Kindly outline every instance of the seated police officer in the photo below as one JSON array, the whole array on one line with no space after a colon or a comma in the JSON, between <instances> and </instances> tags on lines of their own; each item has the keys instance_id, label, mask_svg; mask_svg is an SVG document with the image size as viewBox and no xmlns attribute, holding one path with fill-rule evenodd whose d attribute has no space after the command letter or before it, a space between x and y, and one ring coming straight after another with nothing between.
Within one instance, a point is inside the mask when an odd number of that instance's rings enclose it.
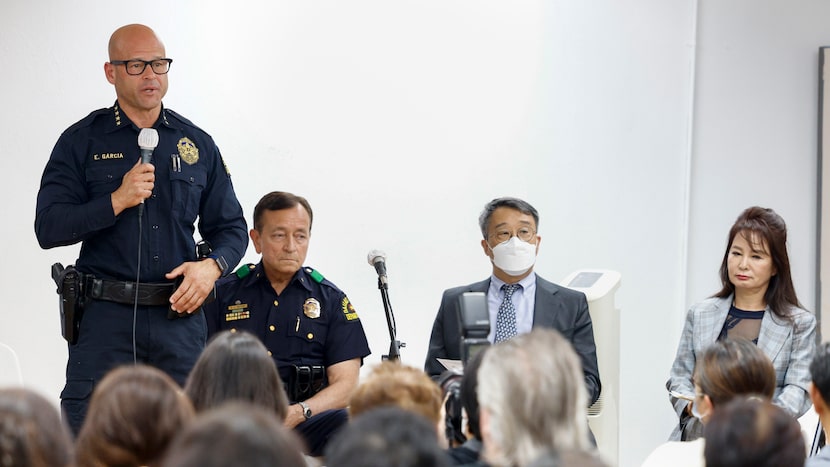
<instances>
[{"instance_id":1,"label":"seated police officer","mask_svg":"<svg viewBox=\"0 0 830 467\"><path fill-rule=\"evenodd\" d=\"M217 299L205 308L209 336L226 329L244 329L258 336L263 342L275 361L291 402L285 422L288 427L295 428L307 443L310 456L320 456L329 437L348 420L347 407L350 394L357 386L361 362L370 352L364 330L355 310L346 295L317 271L309 267L302 267L308 250L313 217L312 209L306 199L287 192L273 192L263 196L254 209L254 227L249 234L257 252L262 255L260 263L246 265L216 284Z\"/></svg>"}]
</instances>

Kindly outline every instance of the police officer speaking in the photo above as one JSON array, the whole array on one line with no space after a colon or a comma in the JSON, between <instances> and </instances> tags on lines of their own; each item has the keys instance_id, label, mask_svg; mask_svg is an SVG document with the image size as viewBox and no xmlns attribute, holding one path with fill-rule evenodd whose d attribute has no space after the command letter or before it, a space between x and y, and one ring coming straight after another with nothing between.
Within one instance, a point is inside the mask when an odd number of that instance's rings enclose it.
<instances>
[{"instance_id":1,"label":"police officer speaking","mask_svg":"<svg viewBox=\"0 0 830 467\"><path fill-rule=\"evenodd\" d=\"M216 279L238 263L247 248L246 223L223 160L212 138L185 118L162 106L172 60L166 56L164 45L150 28L135 23L117 29L109 39L109 61L103 65L107 80L115 87L117 99L112 107L95 111L66 130L60 137L45 168L37 200L35 231L42 249L82 242L79 258L69 276L58 266L52 273L64 283L63 309L71 296L75 323L65 323L64 330L70 343L65 385L60 402L70 425L76 433L82 423L93 387L109 369L125 363L144 362L162 369L182 385L206 342L206 324L199 308L212 292ZM200 236L212 247L208 258L198 259L193 236L197 217Z\"/></svg>"},{"instance_id":2,"label":"police officer speaking","mask_svg":"<svg viewBox=\"0 0 830 467\"><path fill-rule=\"evenodd\" d=\"M348 420L346 409L351 392L356 388L362 361L370 352L364 330L356 312L346 295L319 272L309 267L303 267L311 235L313 211L305 198L284 192L271 192L259 201L254 210L254 228L250 230L250 236L257 252L262 255L260 263L242 266L235 273L217 282L217 299L204 307L210 335L228 329L246 330L258 336L264 343L275 361L291 402L284 424L295 429L306 441L310 455L320 456L329 437Z\"/></svg>"}]
</instances>

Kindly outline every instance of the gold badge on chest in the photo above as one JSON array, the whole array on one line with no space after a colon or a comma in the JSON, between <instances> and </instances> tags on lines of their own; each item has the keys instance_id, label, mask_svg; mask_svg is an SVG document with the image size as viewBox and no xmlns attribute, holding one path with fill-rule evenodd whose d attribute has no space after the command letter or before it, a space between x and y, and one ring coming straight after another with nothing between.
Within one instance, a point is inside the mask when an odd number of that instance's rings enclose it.
<instances>
[{"instance_id":1,"label":"gold badge on chest","mask_svg":"<svg viewBox=\"0 0 830 467\"><path fill-rule=\"evenodd\" d=\"M178 141L177 146L179 154L182 160L189 165L193 165L198 161L199 157L199 150L191 140L187 137L183 137Z\"/></svg>"},{"instance_id":2,"label":"gold badge on chest","mask_svg":"<svg viewBox=\"0 0 830 467\"><path fill-rule=\"evenodd\" d=\"M303 307L303 312L305 316L312 319L316 319L320 317L321 311L321 306L319 301L314 298L309 298L304 301Z\"/></svg>"}]
</instances>

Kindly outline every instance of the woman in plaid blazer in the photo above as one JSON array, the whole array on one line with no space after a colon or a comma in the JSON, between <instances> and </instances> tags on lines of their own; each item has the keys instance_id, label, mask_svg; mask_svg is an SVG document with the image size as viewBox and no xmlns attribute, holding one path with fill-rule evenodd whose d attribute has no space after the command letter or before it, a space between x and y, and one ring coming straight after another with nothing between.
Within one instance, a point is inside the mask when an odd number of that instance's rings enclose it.
<instances>
[{"instance_id":1,"label":"woman in plaid blazer","mask_svg":"<svg viewBox=\"0 0 830 467\"><path fill-rule=\"evenodd\" d=\"M740 336L753 341L772 361L776 371L777 384L773 402L798 418L809 409L808 387L810 380L809 365L814 355L816 319L813 314L803 309L798 300L793 286L786 244L787 231L784 220L770 208L750 207L742 212L730 230L726 249L720 269L722 289L713 296L692 306L688 312L667 386L672 393L670 400L679 418L679 423L672 432L669 440L691 440L701 436L702 426L692 415L694 388L692 376L696 359L709 344L728 336Z\"/></svg>"}]
</instances>

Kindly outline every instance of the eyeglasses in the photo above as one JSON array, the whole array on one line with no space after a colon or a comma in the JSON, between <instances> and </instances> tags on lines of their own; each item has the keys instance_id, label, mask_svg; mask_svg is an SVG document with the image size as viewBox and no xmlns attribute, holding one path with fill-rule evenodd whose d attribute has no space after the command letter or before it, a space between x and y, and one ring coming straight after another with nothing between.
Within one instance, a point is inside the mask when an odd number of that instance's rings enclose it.
<instances>
[{"instance_id":1,"label":"eyeglasses","mask_svg":"<svg viewBox=\"0 0 830 467\"><path fill-rule=\"evenodd\" d=\"M524 242L529 242L533 238L536 233L534 230L526 227L524 227L517 230L514 234L507 230L499 230L489 235L488 234L488 239L494 239L500 243L508 242L514 235Z\"/></svg>"},{"instance_id":2,"label":"eyeglasses","mask_svg":"<svg viewBox=\"0 0 830 467\"><path fill-rule=\"evenodd\" d=\"M117 65L124 64L127 74L135 76L143 74L147 65L151 65L152 72L159 75L168 73L171 64L173 60L169 58L163 58L149 61L135 59L133 60L111 60L109 63L113 65Z\"/></svg>"}]
</instances>

